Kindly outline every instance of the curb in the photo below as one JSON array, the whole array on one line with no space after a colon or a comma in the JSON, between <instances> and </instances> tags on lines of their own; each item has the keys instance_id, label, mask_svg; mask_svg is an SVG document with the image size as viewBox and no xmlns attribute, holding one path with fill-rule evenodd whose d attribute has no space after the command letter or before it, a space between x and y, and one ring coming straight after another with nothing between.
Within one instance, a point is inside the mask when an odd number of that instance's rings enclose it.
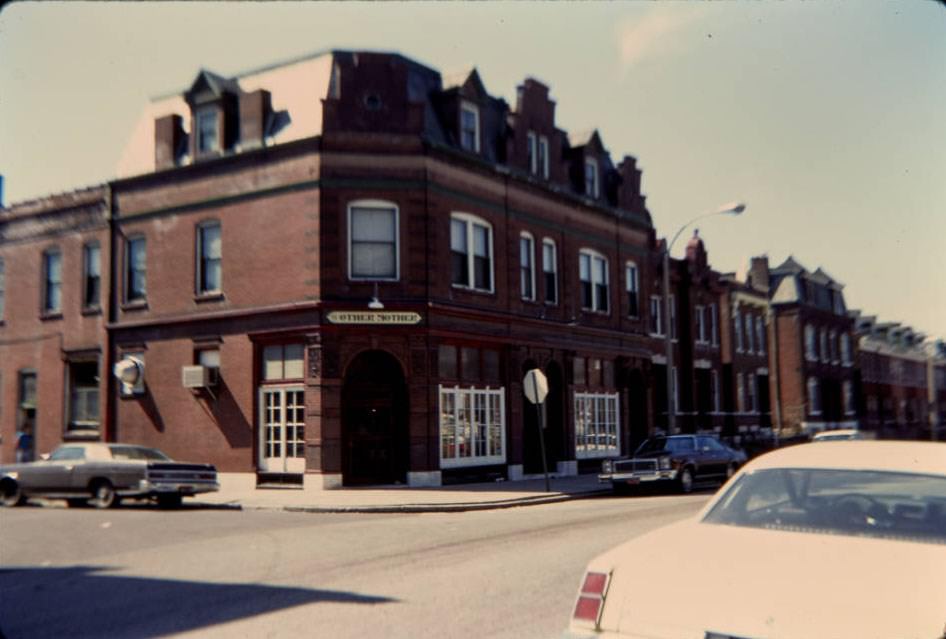
<instances>
[{"instance_id":1,"label":"curb","mask_svg":"<svg viewBox=\"0 0 946 639\"><path fill-rule=\"evenodd\" d=\"M236 508L243 510L274 510L301 513L396 514L419 513L447 513L504 509L554 503L591 498L611 493L610 488L571 493L555 494L488 502L447 503L441 504L408 504L386 505L344 506L308 506L248 505L236 503Z\"/></svg>"}]
</instances>

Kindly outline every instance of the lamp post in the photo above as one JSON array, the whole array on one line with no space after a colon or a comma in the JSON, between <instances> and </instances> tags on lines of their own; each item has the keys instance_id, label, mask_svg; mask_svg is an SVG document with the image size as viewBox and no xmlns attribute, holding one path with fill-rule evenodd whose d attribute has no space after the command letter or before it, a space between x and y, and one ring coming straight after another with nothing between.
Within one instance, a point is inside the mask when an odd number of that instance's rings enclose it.
<instances>
[{"instance_id":1,"label":"lamp post","mask_svg":"<svg viewBox=\"0 0 946 639\"><path fill-rule=\"evenodd\" d=\"M716 215L740 215L747 206L743 203L732 202L713 211L699 215L680 227L670 242L666 244L663 254L663 326L665 338L668 429L668 434L674 434L676 430L676 418L674 402L674 398L677 393L673 383L671 320L669 257L673 245L683 231L696 221Z\"/></svg>"}]
</instances>

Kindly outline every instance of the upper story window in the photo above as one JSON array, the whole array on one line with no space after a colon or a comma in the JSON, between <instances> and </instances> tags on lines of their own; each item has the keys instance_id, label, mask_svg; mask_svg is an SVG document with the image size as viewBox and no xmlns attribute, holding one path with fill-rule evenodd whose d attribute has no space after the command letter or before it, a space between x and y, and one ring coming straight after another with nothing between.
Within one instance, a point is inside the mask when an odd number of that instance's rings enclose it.
<instances>
[{"instance_id":1,"label":"upper story window","mask_svg":"<svg viewBox=\"0 0 946 639\"><path fill-rule=\"evenodd\" d=\"M599 184L599 174L597 161L593 159L585 159L585 195L594 198L598 198L600 193Z\"/></svg>"},{"instance_id":2,"label":"upper story window","mask_svg":"<svg viewBox=\"0 0 946 639\"><path fill-rule=\"evenodd\" d=\"M820 358L822 362L826 363L829 361L829 357L827 347L827 332L823 327L820 331Z\"/></svg>"},{"instance_id":3,"label":"upper story window","mask_svg":"<svg viewBox=\"0 0 946 639\"><path fill-rule=\"evenodd\" d=\"M5 299L5 267L4 262L2 258L0 258L0 322L2 322L4 317Z\"/></svg>"},{"instance_id":4,"label":"upper story window","mask_svg":"<svg viewBox=\"0 0 946 639\"><path fill-rule=\"evenodd\" d=\"M480 116L479 109L476 105L466 102L461 104L460 123L460 137L461 147L465 150L480 153Z\"/></svg>"},{"instance_id":5,"label":"upper story window","mask_svg":"<svg viewBox=\"0 0 946 639\"><path fill-rule=\"evenodd\" d=\"M220 141L218 113L216 107L206 107L198 110L195 115L196 136L196 148L198 153L203 153L214 152L220 150Z\"/></svg>"},{"instance_id":6,"label":"upper story window","mask_svg":"<svg viewBox=\"0 0 946 639\"><path fill-rule=\"evenodd\" d=\"M851 351L851 342L849 334L843 332L840 339L841 353L841 361L844 366L852 366ZM2 316L1 312L0 316Z\"/></svg>"},{"instance_id":7,"label":"upper story window","mask_svg":"<svg viewBox=\"0 0 946 639\"><path fill-rule=\"evenodd\" d=\"M694 309L694 315L696 334L696 342L699 344L704 344L708 342L706 329L707 329L705 314L705 307L701 305L697 305Z\"/></svg>"},{"instance_id":8,"label":"upper story window","mask_svg":"<svg viewBox=\"0 0 946 639\"><path fill-rule=\"evenodd\" d=\"M146 242L144 236L137 236L126 239L125 270L125 302L135 302L144 301L146 297Z\"/></svg>"},{"instance_id":9,"label":"upper story window","mask_svg":"<svg viewBox=\"0 0 946 639\"><path fill-rule=\"evenodd\" d=\"M815 328L809 324L804 327L805 343L805 356L807 361L817 361Z\"/></svg>"},{"instance_id":10,"label":"upper story window","mask_svg":"<svg viewBox=\"0 0 946 639\"><path fill-rule=\"evenodd\" d=\"M220 222L212 221L199 224L197 228L197 247L196 274L197 294L204 295L220 293L222 289L222 250L221 227Z\"/></svg>"},{"instance_id":11,"label":"upper story window","mask_svg":"<svg viewBox=\"0 0 946 639\"><path fill-rule=\"evenodd\" d=\"M527 149L529 169L530 173L537 174L538 172L537 137L533 131L529 131L527 134Z\"/></svg>"},{"instance_id":12,"label":"upper story window","mask_svg":"<svg viewBox=\"0 0 946 639\"><path fill-rule=\"evenodd\" d=\"M718 345L719 341L718 335L717 314L717 307L715 303L709 305L710 335L711 342L713 346Z\"/></svg>"},{"instance_id":13,"label":"upper story window","mask_svg":"<svg viewBox=\"0 0 946 639\"><path fill-rule=\"evenodd\" d=\"M807 381L807 390L809 405L809 412L813 415L819 415L821 412L821 399L820 388L817 377L809 377Z\"/></svg>"},{"instance_id":14,"label":"upper story window","mask_svg":"<svg viewBox=\"0 0 946 639\"><path fill-rule=\"evenodd\" d=\"M537 162L539 172L543 179L549 179L549 142L547 136L540 136L538 143L538 157Z\"/></svg>"},{"instance_id":15,"label":"upper story window","mask_svg":"<svg viewBox=\"0 0 946 639\"><path fill-rule=\"evenodd\" d=\"M764 355L766 349L765 345L766 341L766 336L764 328L764 323L762 317L756 317L755 323L758 352L760 355Z\"/></svg>"},{"instance_id":16,"label":"upper story window","mask_svg":"<svg viewBox=\"0 0 946 639\"><path fill-rule=\"evenodd\" d=\"M493 292L492 227L482 219L467 214L455 213L451 217L451 281L454 286L489 292Z\"/></svg>"},{"instance_id":17,"label":"upper story window","mask_svg":"<svg viewBox=\"0 0 946 639\"><path fill-rule=\"evenodd\" d=\"M557 304L558 299L557 280L557 254L555 242L549 238L543 239L543 270L545 290L545 302L551 304Z\"/></svg>"},{"instance_id":18,"label":"upper story window","mask_svg":"<svg viewBox=\"0 0 946 639\"><path fill-rule=\"evenodd\" d=\"M534 242L533 237L529 234L524 232L520 236L520 289L521 297L526 300L535 300L535 279L534 256Z\"/></svg>"},{"instance_id":19,"label":"upper story window","mask_svg":"<svg viewBox=\"0 0 946 639\"><path fill-rule=\"evenodd\" d=\"M829 338L831 361L834 364L838 364L838 353L839 349L838 344L838 335L836 331L832 330L830 333Z\"/></svg>"},{"instance_id":20,"label":"upper story window","mask_svg":"<svg viewBox=\"0 0 946 639\"><path fill-rule=\"evenodd\" d=\"M348 209L349 237L349 277L353 280L397 280L399 276L399 212L395 205L387 202L366 200L353 202Z\"/></svg>"},{"instance_id":21,"label":"upper story window","mask_svg":"<svg viewBox=\"0 0 946 639\"><path fill-rule=\"evenodd\" d=\"M662 308L662 298L653 294L650 298L650 333L654 335L663 336Z\"/></svg>"},{"instance_id":22,"label":"upper story window","mask_svg":"<svg viewBox=\"0 0 946 639\"><path fill-rule=\"evenodd\" d=\"M743 352L743 341L742 318L737 308L734 312L733 318L736 346L736 352Z\"/></svg>"},{"instance_id":23,"label":"upper story window","mask_svg":"<svg viewBox=\"0 0 946 639\"><path fill-rule=\"evenodd\" d=\"M625 270L625 280L628 305L628 316L633 317L638 317L640 313L639 304L639 279L637 265L633 262L627 262Z\"/></svg>"},{"instance_id":24,"label":"upper story window","mask_svg":"<svg viewBox=\"0 0 946 639\"><path fill-rule=\"evenodd\" d=\"M609 309L608 266L607 259L602 255L589 249L581 249L579 258L582 304L583 310L590 310L607 313Z\"/></svg>"},{"instance_id":25,"label":"upper story window","mask_svg":"<svg viewBox=\"0 0 946 639\"><path fill-rule=\"evenodd\" d=\"M62 290L61 286L62 270L62 255L59 249L50 249L43 253L43 271L44 277L43 300L43 305L42 309L45 314L55 314L61 312L61 300Z\"/></svg>"},{"instance_id":26,"label":"upper story window","mask_svg":"<svg viewBox=\"0 0 946 639\"><path fill-rule=\"evenodd\" d=\"M101 284L101 251L98 243L90 243L83 246L83 308L98 308L100 304Z\"/></svg>"}]
</instances>

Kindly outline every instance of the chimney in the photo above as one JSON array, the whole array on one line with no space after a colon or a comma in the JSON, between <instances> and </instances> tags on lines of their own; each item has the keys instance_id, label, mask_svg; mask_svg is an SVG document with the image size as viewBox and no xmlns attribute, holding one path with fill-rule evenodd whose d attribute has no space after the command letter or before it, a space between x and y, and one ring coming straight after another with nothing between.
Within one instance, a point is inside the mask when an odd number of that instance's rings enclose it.
<instances>
[{"instance_id":1,"label":"chimney","mask_svg":"<svg viewBox=\"0 0 946 639\"><path fill-rule=\"evenodd\" d=\"M754 289L768 294L770 285L770 278L768 260L766 255L751 258L748 276L750 286Z\"/></svg>"},{"instance_id":2,"label":"chimney","mask_svg":"<svg viewBox=\"0 0 946 639\"><path fill-rule=\"evenodd\" d=\"M171 168L177 165L177 152L184 137L181 115L172 114L155 119L155 170Z\"/></svg>"},{"instance_id":3,"label":"chimney","mask_svg":"<svg viewBox=\"0 0 946 639\"><path fill-rule=\"evenodd\" d=\"M643 207L643 199L640 194L641 176L641 172L636 165L636 158L629 156L625 156L617 168L620 178L620 183L618 189L618 207L628 210L636 210Z\"/></svg>"},{"instance_id":4,"label":"chimney","mask_svg":"<svg viewBox=\"0 0 946 639\"><path fill-rule=\"evenodd\" d=\"M239 98L239 120L240 124L239 137L241 150L257 148L264 146L267 120L271 112L271 95L268 91L260 89L255 91L241 94Z\"/></svg>"}]
</instances>

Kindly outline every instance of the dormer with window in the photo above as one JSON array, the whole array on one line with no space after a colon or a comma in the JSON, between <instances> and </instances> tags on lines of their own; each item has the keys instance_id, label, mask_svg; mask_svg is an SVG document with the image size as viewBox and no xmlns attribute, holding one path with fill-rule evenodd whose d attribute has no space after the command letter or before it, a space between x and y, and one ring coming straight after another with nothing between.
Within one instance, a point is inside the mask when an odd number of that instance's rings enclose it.
<instances>
[{"instance_id":1,"label":"dormer with window","mask_svg":"<svg viewBox=\"0 0 946 639\"><path fill-rule=\"evenodd\" d=\"M569 161L572 186L576 192L594 201L614 205L617 199L617 176L616 176L607 151L604 147L596 130L588 133L569 136L570 147L566 154Z\"/></svg>"},{"instance_id":2,"label":"dormer with window","mask_svg":"<svg viewBox=\"0 0 946 639\"><path fill-rule=\"evenodd\" d=\"M557 169L557 158L560 153L561 132L555 128L554 120L555 102L549 99L549 88L537 80L528 77L517 89L517 97L516 110L510 114L510 125L516 134L509 136L507 152L510 165L522 169L535 178L544 181L560 181L562 178Z\"/></svg>"},{"instance_id":3,"label":"dormer with window","mask_svg":"<svg viewBox=\"0 0 946 639\"><path fill-rule=\"evenodd\" d=\"M238 107L241 91L236 81L227 79L206 70L202 70L184 97L191 110L190 155L197 161L219 156L231 151L238 140L239 130L239 111Z\"/></svg>"},{"instance_id":4,"label":"dormer with window","mask_svg":"<svg viewBox=\"0 0 946 639\"><path fill-rule=\"evenodd\" d=\"M473 69L444 78L444 89L432 98L448 143L467 153L477 155L490 162L501 163L505 161L505 142L508 107L504 100L494 98L488 94L477 71Z\"/></svg>"}]
</instances>

